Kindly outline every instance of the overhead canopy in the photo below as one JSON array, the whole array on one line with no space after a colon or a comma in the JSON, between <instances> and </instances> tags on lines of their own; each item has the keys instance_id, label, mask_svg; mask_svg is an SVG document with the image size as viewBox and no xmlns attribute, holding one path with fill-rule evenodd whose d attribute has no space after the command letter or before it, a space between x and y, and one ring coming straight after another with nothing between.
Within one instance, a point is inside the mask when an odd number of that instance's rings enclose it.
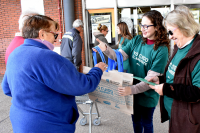
<instances>
[{"instance_id":1,"label":"overhead canopy","mask_svg":"<svg viewBox=\"0 0 200 133\"><path fill-rule=\"evenodd\" d=\"M144 6L142 7L147 6L154 6L165 5L169 5L171 4L171 0L136 0L138 1L132 0L117 0L118 2L118 6L119 8L126 7L139 7Z\"/></svg>"},{"instance_id":2,"label":"overhead canopy","mask_svg":"<svg viewBox=\"0 0 200 133\"><path fill-rule=\"evenodd\" d=\"M86 9L95 9L110 8L114 8L115 0L85 0L86 2Z\"/></svg>"},{"instance_id":3,"label":"overhead canopy","mask_svg":"<svg viewBox=\"0 0 200 133\"><path fill-rule=\"evenodd\" d=\"M200 0L173 0L174 2L174 4L200 4Z\"/></svg>"},{"instance_id":4,"label":"overhead canopy","mask_svg":"<svg viewBox=\"0 0 200 133\"><path fill-rule=\"evenodd\" d=\"M177 5L184 4L200 4L200 0L85 0L86 2L86 9L95 9L110 8L114 8L115 4L115 1L117 1L117 7L121 8L126 7L130 7L153 6L168 5L173 4Z\"/></svg>"},{"instance_id":5,"label":"overhead canopy","mask_svg":"<svg viewBox=\"0 0 200 133\"><path fill-rule=\"evenodd\" d=\"M33 0L35 1L31 0L21 0L21 6L22 12L28 12L26 13L31 12L38 13L39 14L44 15L44 4L43 0Z\"/></svg>"}]
</instances>

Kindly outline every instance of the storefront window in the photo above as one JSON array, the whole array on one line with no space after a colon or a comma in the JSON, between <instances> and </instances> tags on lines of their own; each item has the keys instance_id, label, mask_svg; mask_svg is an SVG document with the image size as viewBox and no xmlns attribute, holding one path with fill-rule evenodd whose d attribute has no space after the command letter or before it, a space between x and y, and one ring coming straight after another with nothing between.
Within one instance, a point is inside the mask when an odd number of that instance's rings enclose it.
<instances>
[{"instance_id":1,"label":"storefront window","mask_svg":"<svg viewBox=\"0 0 200 133\"><path fill-rule=\"evenodd\" d=\"M94 14L95 13L91 14L91 23L92 35L94 31L95 32L98 32L97 28L98 26L98 24L105 25L108 27L108 34L104 37L107 39L108 43L112 43L112 34L111 29L112 29L111 25L112 27L111 18L111 13L106 13L96 14L98 13ZM96 42L95 41L95 38L93 34L92 36L92 43Z\"/></svg>"},{"instance_id":2,"label":"storefront window","mask_svg":"<svg viewBox=\"0 0 200 133\"><path fill-rule=\"evenodd\" d=\"M133 30L134 31L136 35L141 35L141 30L139 26L139 25L141 22L141 21L143 14L151 10L156 10L160 12L163 16L164 18L170 11L170 6L168 5L169 6L165 5L167 6L159 6L149 7L151 6L146 7L142 7L128 8L122 8L118 9L119 19L123 21L124 19L128 20L128 19L132 20ZM130 25L132 24L129 24L129 27L131 27Z\"/></svg>"}]
</instances>

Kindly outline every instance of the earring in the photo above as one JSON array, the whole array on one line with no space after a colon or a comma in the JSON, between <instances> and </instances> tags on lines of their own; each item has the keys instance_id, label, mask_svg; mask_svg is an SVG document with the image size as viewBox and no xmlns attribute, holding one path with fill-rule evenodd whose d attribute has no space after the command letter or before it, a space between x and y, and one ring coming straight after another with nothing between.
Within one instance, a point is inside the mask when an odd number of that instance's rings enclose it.
<instances>
[{"instance_id":1,"label":"earring","mask_svg":"<svg viewBox=\"0 0 200 133\"><path fill-rule=\"evenodd\" d=\"M42 42L44 42L44 39L42 39Z\"/></svg>"}]
</instances>

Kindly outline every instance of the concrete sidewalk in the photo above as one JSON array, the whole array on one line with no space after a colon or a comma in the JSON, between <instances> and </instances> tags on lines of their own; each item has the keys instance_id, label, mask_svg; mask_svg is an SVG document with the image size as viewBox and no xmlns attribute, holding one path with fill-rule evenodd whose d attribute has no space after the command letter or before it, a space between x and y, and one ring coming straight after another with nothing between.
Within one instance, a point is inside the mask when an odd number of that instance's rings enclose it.
<instances>
[{"instance_id":1,"label":"concrete sidewalk","mask_svg":"<svg viewBox=\"0 0 200 133\"><path fill-rule=\"evenodd\" d=\"M130 116L126 114L120 112L104 105L100 104L98 104L98 108L100 113L101 119L101 124L98 126L96 126L92 125L92 133L133 133L132 121ZM0 133L13 133L12 128L12 126L9 117L9 110L11 103L11 98L3 94L2 88L0 87ZM154 133L167 133L168 131L168 122L166 122L163 124L160 123L160 117L159 106L157 106L154 115ZM81 113L80 116L76 124L76 129L75 133L88 133L89 131L89 126L88 122L85 126L81 126L80 124L80 120L82 117ZM81 104L82 105L79 105L84 112L89 112L89 105L85 105ZM94 116L93 114L93 119L96 118L95 114ZM93 110L94 113L96 111L94 107ZM2 81L2 78L0 78L0 81ZM89 118L87 118L87 121L89 121Z\"/></svg>"}]
</instances>

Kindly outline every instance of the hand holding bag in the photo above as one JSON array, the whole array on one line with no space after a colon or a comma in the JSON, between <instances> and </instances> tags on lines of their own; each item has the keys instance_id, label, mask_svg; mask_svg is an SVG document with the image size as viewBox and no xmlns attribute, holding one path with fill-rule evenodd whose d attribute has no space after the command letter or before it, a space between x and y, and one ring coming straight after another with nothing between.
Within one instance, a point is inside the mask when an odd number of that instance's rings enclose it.
<instances>
[{"instance_id":1,"label":"hand holding bag","mask_svg":"<svg viewBox=\"0 0 200 133\"><path fill-rule=\"evenodd\" d=\"M118 91L118 87L121 86L125 86L132 85L133 80L132 78L133 74L123 73L123 57L119 51L117 50L116 49L117 62L111 59L108 59L108 67L107 72L104 72L102 76L101 80L97 88L94 92L89 93L89 98L94 101L97 102L104 104L113 108L121 111L127 114L133 114L133 95L125 96L119 96ZM102 59L102 62L106 63L103 56L102 52L98 46L95 47L95 48L99 53ZM88 73L91 68L84 66L83 69L83 73ZM96 52L93 51L93 55L94 65L97 63L95 55L96 55ZM117 65L118 67L118 71L114 70L116 67Z\"/></svg>"}]
</instances>

